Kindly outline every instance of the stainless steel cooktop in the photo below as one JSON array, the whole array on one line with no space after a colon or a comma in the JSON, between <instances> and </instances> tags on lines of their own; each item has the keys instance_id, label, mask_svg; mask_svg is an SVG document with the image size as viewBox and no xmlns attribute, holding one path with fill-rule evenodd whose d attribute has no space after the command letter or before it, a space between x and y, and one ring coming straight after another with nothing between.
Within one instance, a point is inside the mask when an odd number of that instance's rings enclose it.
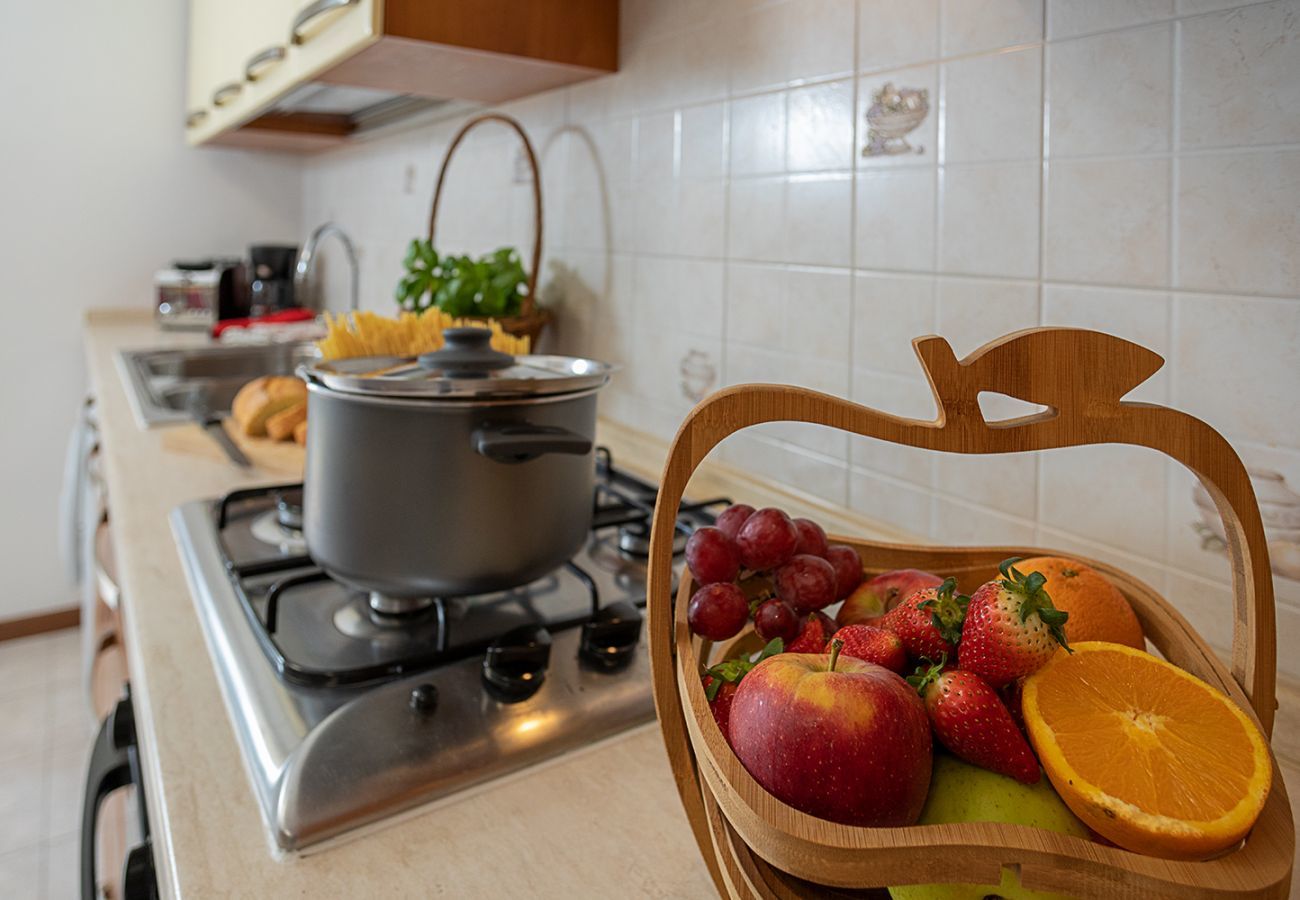
<instances>
[{"instance_id":1,"label":"stainless steel cooktop","mask_svg":"<svg viewBox=\"0 0 1300 900\"><path fill-rule=\"evenodd\" d=\"M301 492L294 484L237 492L219 500L191 502L173 511L172 524L206 640L264 821L276 846L291 852L555 756L654 718L648 658L641 632L645 590L644 548L655 487L616 470L602 451L592 533L584 550L565 566L536 582L503 593L452 600L402 601L360 593L331 580L313 565L299 532ZM712 521L710 502L682 505L681 533Z\"/></svg>"}]
</instances>

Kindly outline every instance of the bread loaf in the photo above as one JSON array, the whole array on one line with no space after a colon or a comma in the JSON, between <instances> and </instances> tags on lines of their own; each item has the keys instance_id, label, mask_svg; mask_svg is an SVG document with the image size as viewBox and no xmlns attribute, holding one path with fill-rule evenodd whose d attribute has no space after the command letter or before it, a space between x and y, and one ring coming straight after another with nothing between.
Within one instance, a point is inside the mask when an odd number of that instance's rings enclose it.
<instances>
[{"instance_id":1,"label":"bread loaf","mask_svg":"<svg viewBox=\"0 0 1300 900\"><path fill-rule=\"evenodd\" d=\"M267 436L272 439L278 441L291 439L297 426L301 423L306 421L307 411L307 405L305 401L295 404L267 418L265 424Z\"/></svg>"},{"instance_id":2,"label":"bread loaf","mask_svg":"<svg viewBox=\"0 0 1300 900\"><path fill-rule=\"evenodd\" d=\"M263 376L241 387L232 404L232 416L244 435L256 437L266 436L266 419L297 404L305 404L308 391L304 382L293 376Z\"/></svg>"},{"instance_id":3,"label":"bread loaf","mask_svg":"<svg viewBox=\"0 0 1300 900\"><path fill-rule=\"evenodd\" d=\"M307 423L305 419L294 428L293 437L295 442L300 445L305 445L307 434Z\"/></svg>"}]
</instances>

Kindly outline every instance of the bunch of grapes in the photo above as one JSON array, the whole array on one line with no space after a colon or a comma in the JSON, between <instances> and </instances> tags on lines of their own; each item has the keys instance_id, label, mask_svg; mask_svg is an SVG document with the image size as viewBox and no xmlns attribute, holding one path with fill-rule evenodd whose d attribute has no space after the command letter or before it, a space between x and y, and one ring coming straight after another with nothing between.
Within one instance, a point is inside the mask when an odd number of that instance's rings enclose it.
<instances>
[{"instance_id":1,"label":"bunch of grapes","mask_svg":"<svg viewBox=\"0 0 1300 900\"><path fill-rule=\"evenodd\" d=\"M756 633L766 642L780 637L788 647L801 633L808 618L851 593L861 580L864 572L856 550L844 544L829 544L824 529L807 518L791 518L778 508L755 509L745 503L730 506L718 516L715 526L696 529L685 548L687 564L697 588L689 603L687 614L691 632L714 641L727 640L740 632L752 615Z\"/></svg>"}]
</instances>

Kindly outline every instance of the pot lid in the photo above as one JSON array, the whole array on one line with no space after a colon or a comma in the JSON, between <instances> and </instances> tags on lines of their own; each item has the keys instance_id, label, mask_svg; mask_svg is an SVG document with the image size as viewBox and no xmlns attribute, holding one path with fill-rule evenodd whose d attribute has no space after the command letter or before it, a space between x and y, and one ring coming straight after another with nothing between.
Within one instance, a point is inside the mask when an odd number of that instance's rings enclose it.
<instances>
[{"instance_id":1,"label":"pot lid","mask_svg":"<svg viewBox=\"0 0 1300 900\"><path fill-rule=\"evenodd\" d=\"M374 356L314 362L303 366L300 371L308 379L336 391L358 394L407 397L496 399L561 394L603 386L614 367L596 360L554 355L528 355L515 357L490 348L491 331L481 328L456 328L443 331L446 343L442 349L416 357Z\"/></svg>"}]
</instances>

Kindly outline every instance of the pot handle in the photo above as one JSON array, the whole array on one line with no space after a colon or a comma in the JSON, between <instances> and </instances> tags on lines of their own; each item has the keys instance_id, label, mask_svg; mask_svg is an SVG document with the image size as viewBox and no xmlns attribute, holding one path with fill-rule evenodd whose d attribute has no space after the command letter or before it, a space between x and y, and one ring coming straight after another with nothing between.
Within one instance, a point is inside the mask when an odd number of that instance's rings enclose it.
<instances>
[{"instance_id":1,"label":"pot handle","mask_svg":"<svg viewBox=\"0 0 1300 900\"><path fill-rule=\"evenodd\" d=\"M487 458L500 463L522 463L546 454L586 455L592 450L593 440L561 427L535 425L527 423L507 423L481 426L473 433L472 440L475 451Z\"/></svg>"}]
</instances>

